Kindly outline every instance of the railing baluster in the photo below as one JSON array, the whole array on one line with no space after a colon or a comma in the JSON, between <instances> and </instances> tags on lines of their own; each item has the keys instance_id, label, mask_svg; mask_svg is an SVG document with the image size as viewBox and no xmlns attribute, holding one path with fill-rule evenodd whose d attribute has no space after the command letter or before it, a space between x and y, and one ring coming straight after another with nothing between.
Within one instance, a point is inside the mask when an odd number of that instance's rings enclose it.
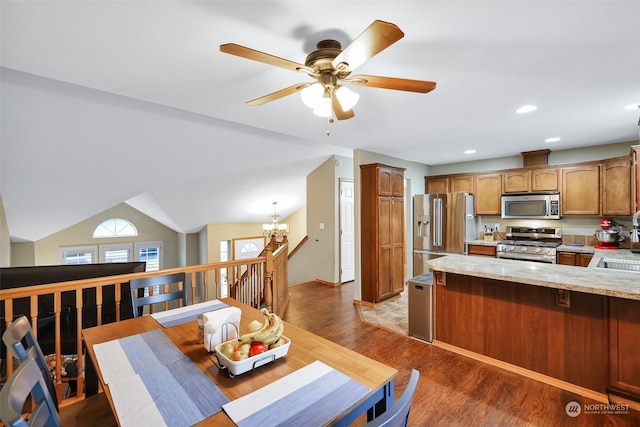
<instances>
[{"instance_id":1,"label":"railing baluster","mask_svg":"<svg viewBox=\"0 0 640 427\"><path fill-rule=\"evenodd\" d=\"M62 356L61 351L61 302L62 292L57 290L54 294L54 304L55 326L55 342L54 346L55 350L55 383L56 393L58 397L58 402L61 402L62 392L61 367L61 360Z\"/></svg>"},{"instance_id":2,"label":"railing baluster","mask_svg":"<svg viewBox=\"0 0 640 427\"><path fill-rule=\"evenodd\" d=\"M274 262L275 254L269 252L269 255L247 260L238 260L177 268L151 272L134 273L116 276L95 278L10 289L0 289L0 302L5 308L5 323L8 327L15 317L14 301L23 298L29 300L29 315L34 334L38 335L38 321L46 316L54 315L54 338L56 389L60 398L62 389L62 292L75 292L76 340L75 350L77 357L77 397L82 398L84 394L82 329L83 325L82 312L88 308L92 309L95 304L97 326L103 324L104 287L113 285L115 297L115 322L121 321L122 285L135 278L182 272L191 274L191 304L197 301L199 281L202 282L202 301L208 301L210 296L214 298L222 298L223 286L226 286L226 295L258 308L263 298L272 297L267 306L270 310L275 310L283 300L281 288L286 289L286 273L277 274L272 271L286 266L286 260ZM39 313L39 299L43 296L54 299L54 313ZM5 351L0 357L6 360L6 372L9 376L14 370L13 360ZM90 301L84 306L84 290L95 289L95 301ZM227 273L226 285L222 283L223 268ZM209 284L215 285L215 289L210 293ZM278 293L271 293L274 286ZM277 284L269 281L277 278Z\"/></svg>"},{"instance_id":3,"label":"railing baluster","mask_svg":"<svg viewBox=\"0 0 640 427\"><path fill-rule=\"evenodd\" d=\"M114 296L115 304L115 308L116 322L120 321L121 294L122 286L121 281L120 283L119 281L115 283Z\"/></svg>"},{"instance_id":4,"label":"railing baluster","mask_svg":"<svg viewBox=\"0 0 640 427\"><path fill-rule=\"evenodd\" d=\"M80 395L80 391L84 389L84 378L82 374L83 370L83 363L82 356L83 352L82 329L83 324L82 321L83 297L83 289L77 289L76 292L76 358L76 396Z\"/></svg>"},{"instance_id":5,"label":"railing baluster","mask_svg":"<svg viewBox=\"0 0 640 427\"><path fill-rule=\"evenodd\" d=\"M103 300L102 296L103 286L105 285L101 285L97 287L96 288L96 303L97 311L96 309L97 315L97 324L98 326L102 325L102 306Z\"/></svg>"}]
</instances>

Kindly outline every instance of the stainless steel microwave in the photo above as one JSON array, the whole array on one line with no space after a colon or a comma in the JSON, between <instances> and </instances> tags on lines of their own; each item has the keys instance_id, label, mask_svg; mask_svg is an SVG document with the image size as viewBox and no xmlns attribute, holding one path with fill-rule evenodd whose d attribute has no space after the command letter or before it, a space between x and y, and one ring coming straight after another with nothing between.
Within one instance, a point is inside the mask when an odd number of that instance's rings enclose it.
<instances>
[{"instance_id":1,"label":"stainless steel microwave","mask_svg":"<svg viewBox=\"0 0 640 427\"><path fill-rule=\"evenodd\" d=\"M507 219L560 219L560 197L559 193L545 194L523 193L525 194L507 194L502 196L502 202L501 217Z\"/></svg>"}]
</instances>

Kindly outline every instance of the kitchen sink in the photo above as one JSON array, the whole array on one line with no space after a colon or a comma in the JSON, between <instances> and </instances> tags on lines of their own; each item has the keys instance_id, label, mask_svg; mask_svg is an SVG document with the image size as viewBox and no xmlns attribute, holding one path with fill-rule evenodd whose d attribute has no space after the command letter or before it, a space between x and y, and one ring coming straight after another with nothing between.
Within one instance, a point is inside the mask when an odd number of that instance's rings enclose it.
<instances>
[{"instance_id":1,"label":"kitchen sink","mask_svg":"<svg viewBox=\"0 0 640 427\"><path fill-rule=\"evenodd\" d=\"M595 267L602 268L619 270L636 272L640 272L640 260L615 259L609 258L602 258Z\"/></svg>"}]
</instances>

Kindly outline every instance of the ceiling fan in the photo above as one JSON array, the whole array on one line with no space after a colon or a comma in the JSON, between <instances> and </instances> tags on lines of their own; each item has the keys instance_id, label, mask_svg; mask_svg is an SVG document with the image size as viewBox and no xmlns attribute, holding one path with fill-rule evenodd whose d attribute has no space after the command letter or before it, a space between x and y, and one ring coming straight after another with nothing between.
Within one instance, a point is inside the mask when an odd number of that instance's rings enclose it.
<instances>
[{"instance_id":1,"label":"ceiling fan","mask_svg":"<svg viewBox=\"0 0 640 427\"><path fill-rule=\"evenodd\" d=\"M359 96L341 84L347 82L353 85L423 93L431 92L436 86L435 82L368 75L352 75L353 70L403 37L404 33L394 24L376 20L345 48L341 50L341 44L334 40L323 40L317 43L317 49L306 56L305 65L233 43L219 45L221 52L296 71L304 72L316 81L299 83L247 102L248 105L258 106L273 101L300 91L305 104L312 108L317 115L330 118L332 112L339 121L354 117L353 106Z\"/></svg>"}]
</instances>

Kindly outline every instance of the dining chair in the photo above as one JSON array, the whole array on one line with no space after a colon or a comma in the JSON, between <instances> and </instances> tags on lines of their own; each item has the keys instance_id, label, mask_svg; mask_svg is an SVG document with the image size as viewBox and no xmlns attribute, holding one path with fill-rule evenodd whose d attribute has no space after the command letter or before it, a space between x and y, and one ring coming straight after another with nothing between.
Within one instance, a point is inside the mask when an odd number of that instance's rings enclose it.
<instances>
[{"instance_id":1,"label":"dining chair","mask_svg":"<svg viewBox=\"0 0 640 427\"><path fill-rule=\"evenodd\" d=\"M186 291L185 287L186 273L177 273L165 275L134 279L130 281L131 296L133 309L133 316L137 317L142 315L144 306L159 303L165 303L165 310L169 301L178 300L181 308L186 302ZM171 290L169 285L177 283L178 290ZM157 293L153 292L160 291Z\"/></svg>"},{"instance_id":2,"label":"dining chair","mask_svg":"<svg viewBox=\"0 0 640 427\"><path fill-rule=\"evenodd\" d=\"M406 427L408 420L413 398L417 385L419 377L419 370L413 369L407 386L402 395L393 405L393 406L378 417L366 424L366 427Z\"/></svg>"},{"instance_id":3,"label":"dining chair","mask_svg":"<svg viewBox=\"0 0 640 427\"><path fill-rule=\"evenodd\" d=\"M26 316L22 315L11 323L4 332L2 338L12 356L20 362L18 369L24 364L33 360L39 371L45 385L47 393L51 398L53 405L64 426L87 425L108 427L117 425L107 397L104 393L99 393L60 408L58 404L56 389L43 353L29 322ZM89 420L91 424L84 424Z\"/></svg>"},{"instance_id":4,"label":"dining chair","mask_svg":"<svg viewBox=\"0 0 640 427\"><path fill-rule=\"evenodd\" d=\"M0 418L5 426L15 427L34 426L58 427L62 425L54 401L49 391L45 380L35 359L31 358L20 364L0 391ZM32 396L32 410L24 415L27 419L23 418L24 407L28 407L29 394Z\"/></svg>"}]
</instances>

